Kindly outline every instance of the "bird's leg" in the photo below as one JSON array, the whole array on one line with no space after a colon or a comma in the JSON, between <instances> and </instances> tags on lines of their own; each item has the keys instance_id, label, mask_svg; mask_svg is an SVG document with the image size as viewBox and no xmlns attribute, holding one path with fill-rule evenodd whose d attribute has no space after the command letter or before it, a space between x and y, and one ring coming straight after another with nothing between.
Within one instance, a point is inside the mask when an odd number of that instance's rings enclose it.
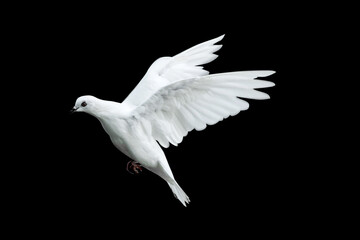
<instances>
[{"instance_id":1,"label":"bird's leg","mask_svg":"<svg viewBox=\"0 0 360 240\"><path fill-rule=\"evenodd\" d=\"M133 162L132 160L127 163L126 170L131 174L140 174L138 173L142 172L142 166L138 163L134 161Z\"/></svg>"}]
</instances>

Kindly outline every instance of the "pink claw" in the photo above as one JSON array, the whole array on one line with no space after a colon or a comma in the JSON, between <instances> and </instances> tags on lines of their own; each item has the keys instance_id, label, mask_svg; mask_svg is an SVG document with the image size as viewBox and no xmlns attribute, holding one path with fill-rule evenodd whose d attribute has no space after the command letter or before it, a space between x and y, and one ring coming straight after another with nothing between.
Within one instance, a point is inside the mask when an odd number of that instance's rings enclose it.
<instances>
[{"instance_id":1,"label":"pink claw","mask_svg":"<svg viewBox=\"0 0 360 240\"><path fill-rule=\"evenodd\" d=\"M138 163L134 161L130 161L127 163L126 170L131 174L140 174L138 173L142 172L142 166Z\"/></svg>"}]
</instances>

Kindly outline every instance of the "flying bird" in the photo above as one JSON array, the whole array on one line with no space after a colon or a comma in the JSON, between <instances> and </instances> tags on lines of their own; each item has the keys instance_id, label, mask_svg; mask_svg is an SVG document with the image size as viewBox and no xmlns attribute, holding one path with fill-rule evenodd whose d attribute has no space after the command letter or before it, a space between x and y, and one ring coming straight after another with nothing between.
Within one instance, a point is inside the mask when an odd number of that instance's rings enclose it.
<instances>
[{"instance_id":1,"label":"flying bird","mask_svg":"<svg viewBox=\"0 0 360 240\"><path fill-rule=\"evenodd\" d=\"M248 109L249 103L243 99L269 99L269 95L254 89L272 87L275 83L255 78L268 76L276 72L271 70L261 71L241 71L210 74L201 65L209 63L218 57L214 53L223 46L215 44L224 38L224 35L194 46L172 57L161 57L154 62L138 84L122 103L103 100L90 95L78 97L71 112L85 112L97 118L101 123L115 147L131 159L127 166L127 170L137 173L141 172L143 167L156 174L166 181L177 199L185 206L191 201L175 179L162 148L167 148L171 145L177 146L189 132L194 129L198 131L204 130L207 125L212 125L228 117L233 116L244 110Z\"/></svg>"}]
</instances>

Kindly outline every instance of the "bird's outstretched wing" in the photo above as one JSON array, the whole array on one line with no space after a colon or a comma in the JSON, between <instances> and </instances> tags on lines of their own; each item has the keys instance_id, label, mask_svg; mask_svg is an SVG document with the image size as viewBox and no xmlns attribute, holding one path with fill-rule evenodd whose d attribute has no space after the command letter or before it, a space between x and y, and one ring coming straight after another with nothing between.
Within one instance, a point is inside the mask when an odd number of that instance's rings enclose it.
<instances>
[{"instance_id":1,"label":"bird's outstretched wing","mask_svg":"<svg viewBox=\"0 0 360 240\"><path fill-rule=\"evenodd\" d=\"M212 61L218 56L213 53L221 48L222 45L213 45L220 41L225 35L220 36L220 37L204 42L186 50L172 57L162 57L156 60L150 67L147 72L139 83L123 102L125 105L136 107L142 104L161 88L176 81L198 77L207 75L209 72L205 70L200 65L208 63Z\"/></svg>"},{"instance_id":2,"label":"bird's outstretched wing","mask_svg":"<svg viewBox=\"0 0 360 240\"><path fill-rule=\"evenodd\" d=\"M270 95L253 89L275 86L272 82L254 79L258 77L265 77L274 73L274 71L243 71L241 72L232 72L208 75L182 80L178 80L159 88L146 100L131 111L131 117L141 122L146 126L151 125L151 135L155 139L164 147L169 147L170 143L176 146L181 142L188 132L194 129L199 130L205 129L206 125L212 125L230 116L235 115L241 111L246 110L249 106L247 101L237 98L260 99L268 99Z\"/></svg>"}]
</instances>

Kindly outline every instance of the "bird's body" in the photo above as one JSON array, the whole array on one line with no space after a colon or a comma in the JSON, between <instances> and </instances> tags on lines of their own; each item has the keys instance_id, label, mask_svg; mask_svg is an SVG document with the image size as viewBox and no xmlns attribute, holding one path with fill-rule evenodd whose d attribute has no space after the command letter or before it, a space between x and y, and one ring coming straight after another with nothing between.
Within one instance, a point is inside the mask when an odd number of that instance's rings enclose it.
<instances>
[{"instance_id":1,"label":"bird's body","mask_svg":"<svg viewBox=\"0 0 360 240\"><path fill-rule=\"evenodd\" d=\"M157 161L161 159L164 155L162 150L156 142L156 140L152 138L150 133L151 129L147 129L142 126L141 122L133 119L124 119L117 117L109 117L105 118L99 118L100 122L101 122L103 127L110 137L113 144L122 152L130 158L138 162L143 166L147 168L155 167Z\"/></svg>"},{"instance_id":2,"label":"bird's body","mask_svg":"<svg viewBox=\"0 0 360 240\"><path fill-rule=\"evenodd\" d=\"M163 150L152 136L151 131L152 130L150 125L144 125L144 122L132 117L130 107L120 103L110 101L102 100L92 96L84 96L78 99L80 101L94 104L97 110L90 113L100 121L105 131L106 131L115 147L127 156L137 162L150 171L156 174L165 180L174 191L176 196L180 194L183 196L182 203L189 202L189 199L185 193L180 187L175 180Z\"/></svg>"},{"instance_id":3,"label":"bird's body","mask_svg":"<svg viewBox=\"0 0 360 240\"><path fill-rule=\"evenodd\" d=\"M271 75L274 71L255 71L233 72L209 75L200 65L214 60L217 56L213 53L222 47L214 44L222 39L222 36L195 46L173 57L163 57L154 62L137 86L122 103L102 100L92 96L83 96L78 98L73 111L89 113L98 119L109 136L112 142L119 150L142 166L164 179L169 185L174 194L184 206L190 202L189 198L177 183L171 170L161 146L166 148L171 144L177 146L191 129L202 130L208 125L212 125L249 107L249 103L237 97L256 99L266 99L270 97L266 94L253 89L274 86L271 82L254 79L258 77Z\"/></svg>"}]
</instances>

